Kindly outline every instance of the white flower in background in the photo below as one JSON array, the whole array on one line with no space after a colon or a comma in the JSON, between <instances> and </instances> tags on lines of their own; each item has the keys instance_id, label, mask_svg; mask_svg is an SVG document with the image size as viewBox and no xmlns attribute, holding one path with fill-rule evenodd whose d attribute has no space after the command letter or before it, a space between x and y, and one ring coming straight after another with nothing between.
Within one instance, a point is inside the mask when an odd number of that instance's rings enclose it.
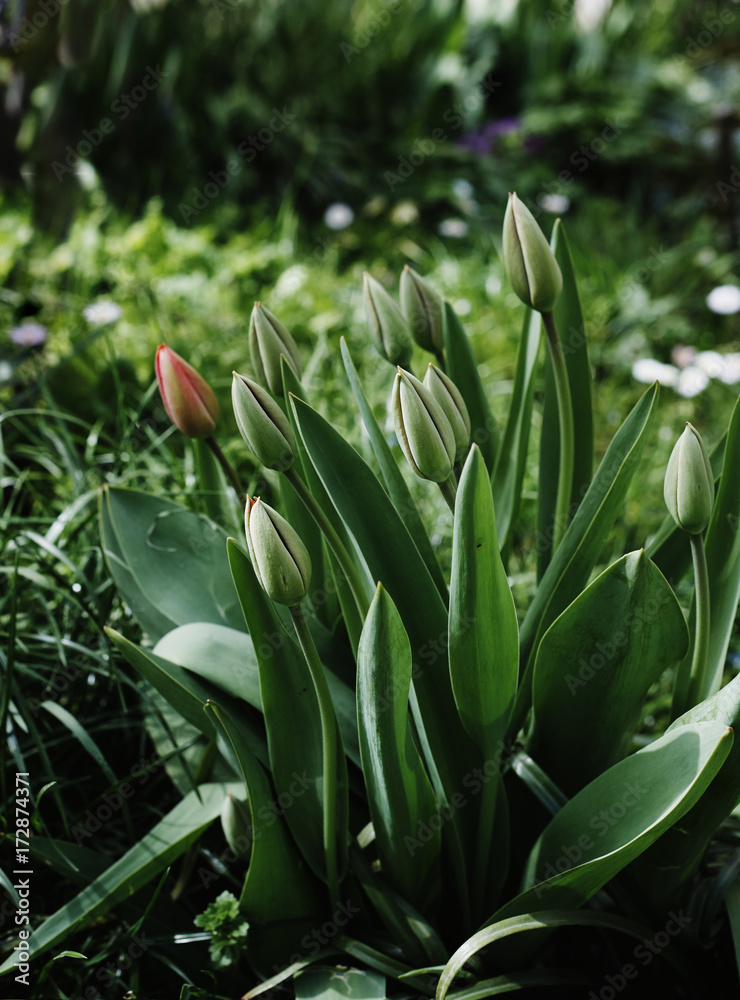
<instances>
[{"instance_id":1,"label":"white flower in background","mask_svg":"<svg viewBox=\"0 0 740 1000\"><path fill-rule=\"evenodd\" d=\"M472 306L470 302L467 298L462 298L454 300L453 304L453 308L457 315L462 316L469 315L472 310Z\"/></svg>"},{"instance_id":2,"label":"white flower in background","mask_svg":"<svg viewBox=\"0 0 740 1000\"><path fill-rule=\"evenodd\" d=\"M694 359L693 364L711 378L716 378L720 376L725 363L725 359L722 355L715 351L710 350L697 353Z\"/></svg>"},{"instance_id":3,"label":"white flower in background","mask_svg":"<svg viewBox=\"0 0 740 1000\"><path fill-rule=\"evenodd\" d=\"M352 222L354 218L354 212L350 206L344 203L338 202L330 205L326 210L324 214L324 223L331 229L337 231L347 228Z\"/></svg>"},{"instance_id":4,"label":"white flower in background","mask_svg":"<svg viewBox=\"0 0 740 1000\"><path fill-rule=\"evenodd\" d=\"M632 367L632 375L639 382L650 384L657 381L666 386L675 386L679 377L679 370L672 365L665 364L650 358L644 358L636 361Z\"/></svg>"},{"instance_id":5,"label":"white flower in background","mask_svg":"<svg viewBox=\"0 0 740 1000\"><path fill-rule=\"evenodd\" d=\"M676 392L684 398L692 398L697 395L705 389L709 383L710 379L708 375L698 367L692 365L682 370L674 387Z\"/></svg>"},{"instance_id":6,"label":"white flower in background","mask_svg":"<svg viewBox=\"0 0 740 1000\"><path fill-rule=\"evenodd\" d=\"M27 347L32 347L39 346L45 342L48 336L48 332L46 328L40 324L29 321L11 329L8 335L10 340L17 345Z\"/></svg>"},{"instance_id":7,"label":"white flower in background","mask_svg":"<svg viewBox=\"0 0 740 1000\"><path fill-rule=\"evenodd\" d=\"M571 204L570 200L567 196L560 194L543 194L537 198L539 204L546 212L559 215L567 212Z\"/></svg>"},{"instance_id":8,"label":"white flower in background","mask_svg":"<svg viewBox=\"0 0 740 1000\"><path fill-rule=\"evenodd\" d=\"M485 284L485 289L488 295L495 298L501 292L502 286L502 282L499 276L491 273L487 278Z\"/></svg>"},{"instance_id":9,"label":"white flower in background","mask_svg":"<svg viewBox=\"0 0 740 1000\"><path fill-rule=\"evenodd\" d=\"M114 323L122 316L122 309L118 304L110 300L101 300L87 306L83 310L83 316L89 322L95 325L102 326Z\"/></svg>"},{"instance_id":10,"label":"white flower in background","mask_svg":"<svg viewBox=\"0 0 740 1000\"><path fill-rule=\"evenodd\" d=\"M695 348L691 346L682 344L678 344L671 350L671 359L679 368L683 368L693 363L697 353Z\"/></svg>"},{"instance_id":11,"label":"white flower in background","mask_svg":"<svg viewBox=\"0 0 740 1000\"><path fill-rule=\"evenodd\" d=\"M457 198L465 200L473 198L474 194L474 189L471 183L465 179L457 178L452 183L452 191Z\"/></svg>"},{"instance_id":12,"label":"white flower in background","mask_svg":"<svg viewBox=\"0 0 740 1000\"><path fill-rule=\"evenodd\" d=\"M734 285L720 285L715 288L707 295L706 302L709 309L716 314L725 315L730 315L740 312L740 288Z\"/></svg>"},{"instance_id":13,"label":"white flower in background","mask_svg":"<svg viewBox=\"0 0 740 1000\"><path fill-rule=\"evenodd\" d=\"M461 238L468 234L468 225L464 220L457 218L449 218L441 222L438 229L441 236L453 238Z\"/></svg>"},{"instance_id":14,"label":"white flower in background","mask_svg":"<svg viewBox=\"0 0 740 1000\"><path fill-rule=\"evenodd\" d=\"M412 201L406 200L398 203L394 206L390 214L390 220L393 225L407 225L416 222L419 217L419 211L417 205Z\"/></svg>"},{"instance_id":15,"label":"white flower in background","mask_svg":"<svg viewBox=\"0 0 740 1000\"><path fill-rule=\"evenodd\" d=\"M724 384L737 384L740 380L740 353L734 353L723 356L724 365L718 377Z\"/></svg>"}]
</instances>

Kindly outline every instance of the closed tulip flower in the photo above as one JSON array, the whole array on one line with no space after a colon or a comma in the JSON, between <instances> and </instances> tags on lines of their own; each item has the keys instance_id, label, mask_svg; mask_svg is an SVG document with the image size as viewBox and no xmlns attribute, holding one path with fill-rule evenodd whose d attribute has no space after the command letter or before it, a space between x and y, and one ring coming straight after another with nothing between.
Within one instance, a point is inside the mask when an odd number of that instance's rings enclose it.
<instances>
[{"instance_id":1,"label":"closed tulip flower","mask_svg":"<svg viewBox=\"0 0 740 1000\"><path fill-rule=\"evenodd\" d=\"M273 395L282 397L283 391L281 364L281 354L285 357L299 379L302 373L299 354L294 339L284 325L266 308L260 302L256 302L250 319L249 332L249 346L251 362L257 381L270 390Z\"/></svg>"},{"instance_id":2,"label":"closed tulip flower","mask_svg":"<svg viewBox=\"0 0 740 1000\"><path fill-rule=\"evenodd\" d=\"M457 387L449 377L432 363L430 362L424 380L424 385L434 397L447 417L453 432L456 447L455 461L460 461L466 453L470 442L471 424L467 407Z\"/></svg>"},{"instance_id":3,"label":"closed tulip flower","mask_svg":"<svg viewBox=\"0 0 740 1000\"><path fill-rule=\"evenodd\" d=\"M311 564L309 555L299 536L288 522L278 513L258 498L248 500L245 515L246 536L253 567L261 585L270 598L277 603L291 607L299 603L306 595L311 575Z\"/></svg>"},{"instance_id":4,"label":"closed tulip flower","mask_svg":"<svg viewBox=\"0 0 740 1000\"><path fill-rule=\"evenodd\" d=\"M284 471L293 464L295 443L292 428L286 416L266 390L246 376L233 372L232 393L232 404L239 432L255 458L266 467L278 471Z\"/></svg>"},{"instance_id":5,"label":"closed tulip flower","mask_svg":"<svg viewBox=\"0 0 740 1000\"><path fill-rule=\"evenodd\" d=\"M409 363L413 349L413 345L406 320L401 310L382 285L369 274L364 273L364 292L365 308L368 325L373 342L378 352L394 365L404 365Z\"/></svg>"},{"instance_id":6,"label":"closed tulip flower","mask_svg":"<svg viewBox=\"0 0 740 1000\"><path fill-rule=\"evenodd\" d=\"M420 346L431 353L440 355L444 347L443 328L443 301L441 296L434 290L432 286L406 264L401 275L400 284L400 295L401 305L413 337Z\"/></svg>"},{"instance_id":7,"label":"closed tulip flower","mask_svg":"<svg viewBox=\"0 0 740 1000\"><path fill-rule=\"evenodd\" d=\"M456 450L455 437L449 421L442 408L429 390L410 373L399 368L394 385L392 401L396 433L402 449L416 474L422 478L439 483L443 482L451 476Z\"/></svg>"},{"instance_id":8,"label":"closed tulip flower","mask_svg":"<svg viewBox=\"0 0 740 1000\"><path fill-rule=\"evenodd\" d=\"M714 483L710 462L702 439L692 424L687 422L685 430L674 447L667 466L664 484L664 498L670 513L679 526L692 535L702 533L707 526L711 516L714 498Z\"/></svg>"},{"instance_id":9,"label":"closed tulip flower","mask_svg":"<svg viewBox=\"0 0 740 1000\"><path fill-rule=\"evenodd\" d=\"M200 374L177 353L165 345L159 345L155 359L155 369L158 386L165 409L175 426L185 435L192 438L204 438L213 434L219 415L219 404L213 391Z\"/></svg>"},{"instance_id":10,"label":"closed tulip flower","mask_svg":"<svg viewBox=\"0 0 740 1000\"><path fill-rule=\"evenodd\" d=\"M562 290L563 283L560 268L544 235L533 215L515 194L510 194L503 226L503 255L506 272L514 292L526 305L540 312L551 312Z\"/></svg>"}]
</instances>

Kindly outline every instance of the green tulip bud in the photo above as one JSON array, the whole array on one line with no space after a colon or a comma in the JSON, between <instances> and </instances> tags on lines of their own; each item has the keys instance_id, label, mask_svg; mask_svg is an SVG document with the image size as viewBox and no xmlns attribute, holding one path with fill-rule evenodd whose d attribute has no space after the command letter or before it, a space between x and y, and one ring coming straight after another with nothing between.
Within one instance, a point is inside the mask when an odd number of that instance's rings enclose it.
<instances>
[{"instance_id":1,"label":"green tulip bud","mask_svg":"<svg viewBox=\"0 0 740 1000\"><path fill-rule=\"evenodd\" d=\"M252 827L251 818L247 804L235 798L232 793L227 793L221 811L221 822L225 837L232 851L238 855L250 854L246 849L252 842Z\"/></svg>"},{"instance_id":2,"label":"green tulip bud","mask_svg":"<svg viewBox=\"0 0 740 1000\"><path fill-rule=\"evenodd\" d=\"M551 312L562 290L563 283L560 268L544 235L532 214L515 194L510 194L503 225L503 255L505 269L514 292L526 305L540 312Z\"/></svg>"},{"instance_id":3,"label":"green tulip bud","mask_svg":"<svg viewBox=\"0 0 740 1000\"><path fill-rule=\"evenodd\" d=\"M400 294L401 306L414 339L419 346L431 353L441 354L444 345L443 332L443 300L433 287L406 264L401 275L400 284Z\"/></svg>"},{"instance_id":4,"label":"green tulip bud","mask_svg":"<svg viewBox=\"0 0 740 1000\"><path fill-rule=\"evenodd\" d=\"M200 374L178 354L164 344L159 346L155 358L155 374L164 407L171 420L182 433L191 438L204 438L213 434L219 415L219 404L213 391Z\"/></svg>"},{"instance_id":5,"label":"green tulip bud","mask_svg":"<svg viewBox=\"0 0 740 1000\"><path fill-rule=\"evenodd\" d=\"M451 475L456 452L455 437L449 421L442 408L429 390L411 374L399 367L394 385L392 403L396 433L402 449L415 473L422 478L436 482L444 482Z\"/></svg>"},{"instance_id":6,"label":"green tulip bud","mask_svg":"<svg viewBox=\"0 0 740 1000\"><path fill-rule=\"evenodd\" d=\"M364 295L366 315L373 343L380 354L394 365L408 364L412 355L413 345L406 321L401 310L381 284L365 271L364 276Z\"/></svg>"},{"instance_id":7,"label":"green tulip bud","mask_svg":"<svg viewBox=\"0 0 740 1000\"><path fill-rule=\"evenodd\" d=\"M687 422L685 430L674 447L667 466L664 484L664 498L670 514L682 529L693 535L702 533L710 520L714 498L714 480L708 455L701 437L691 423Z\"/></svg>"},{"instance_id":8,"label":"green tulip bud","mask_svg":"<svg viewBox=\"0 0 740 1000\"><path fill-rule=\"evenodd\" d=\"M239 432L255 458L266 467L278 471L284 471L292 465L295 457L295 443L292 428L288 419L267 391L250 378L233 371L232 394L232 404Z\"/></svg>"},{"instance_id":9,"label":"green tulip bud","mask_svg":"<svg viewBox=\"0 0 740 1000\"><path fill-rule=\"evenodd\" d=\"M285 356L287 361L299 379L302 373L299 354L294 339L283 324L266 308L260 302L256 302L250 319L249 332L249 346L251 361L257 380L271 391L273 395L282 397L283 391L281 364L281 355Z\"/></svg>"},{"instance_id":10,"label":"green tulip bud","mask_svg":"<svg viewBox=\"0 0 740 1000\"><path fill-rule=\"evenodd\" d=\"M467 407L459 390L450 378L432 363L430 362L423 383L439 404L448 419L453 432L456 450L455 455L455 461L460 461L466 453L470 442L471 424Z\"/></svg>"},{"instance_id":11,"label":"green tulip bud","mask_svg":"<svg viewBox=\"0 0 740 1000\"><path fill-rule=\"evenodd\" d=\"M251 559L256 574L262 587L273 601L291 607L297 604L306 596L311 574L311 564L309 555L299 536L288 522L278 513L258 498L248 499L245 514L246 535Z\"/></svg>"}]
</instances>

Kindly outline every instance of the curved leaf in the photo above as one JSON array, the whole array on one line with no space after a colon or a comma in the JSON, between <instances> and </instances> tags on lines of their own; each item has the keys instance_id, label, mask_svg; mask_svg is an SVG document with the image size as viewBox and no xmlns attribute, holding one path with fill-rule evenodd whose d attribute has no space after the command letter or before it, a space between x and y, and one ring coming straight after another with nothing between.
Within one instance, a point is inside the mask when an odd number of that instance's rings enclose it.
<instances>
[{"instance_id":1,"label":"curved leaf","mask_svg":"<svg viewBox=\"0 0 740 1000\"><path fill-rule=\"evenodd\" d=\"M650 687L665 669L681 659L688 645L688 633L682 611L671 588L643 550L628 554L611 565L559 616L542 638L538 649L533 678L534 734L530 752L551 778L569 797L623 756Z\"/></svg>"},{"instance_id":2,"label":"curved leaf","mask_svg":"<svg viewBox=\"0 0 740 1000\"><path fill-rule=\"evenodd\" d=\"M369 806L384 876L398 892L423 911L438 892L440 839L439 827L424 841L419 840L419 831L437 816L435 796L412 737L408 706L412 672L411 648L401 618L387 593L379 583L364 626L358 651L357 710L361 753Z\"/></svg>"},{"instance_id":3,"label":"curved leaf","mask_svg":"<svg viewBox=\"0 0 740 1000\"><path fill-rule=\"evenodd\" d=\"M515 735L523 721L531 703L531 680L537 648L542 635L559 614L576 598L586 584L600 554L607 536L622 506L654 416L659 388L657 383L644 394L615 435L583 500L539 585L520 630L521 659L524 670L510 728L511 735Z\"/></svg>"},{"instance_id":4,"label":"curved leaf","mask_svg":"<svg viewBox=\"0 0 740 1000\"><path fill-rule=\"evenodd\" d=\"M171 501L134 490L106 486L101 493L101 532L103 549L116 586L139 622L155 641L177 626L196 621L214 622L244 631L245 627L224 554L226 534L207 518Z\"/></svg>"}]
</instances>

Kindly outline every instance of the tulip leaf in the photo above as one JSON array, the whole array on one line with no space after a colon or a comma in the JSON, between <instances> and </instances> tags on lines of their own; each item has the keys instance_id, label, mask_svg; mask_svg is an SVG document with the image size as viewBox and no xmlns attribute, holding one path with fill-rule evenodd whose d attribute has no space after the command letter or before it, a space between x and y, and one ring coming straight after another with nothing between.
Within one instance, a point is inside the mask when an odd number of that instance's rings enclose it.
<instances>
[{"instance_id":1,"label":"tulip leaf","mask_svg":"<svg viewBox=\"0 0 740 1000\"><path fill-rule=\"evenodd\" d=\"M346 969L340 973L331 968L308 968L294 978L295 1000L386 1000L386 981L384 976L376 972L354 968Z\"/></svg>"},{"instance_id":2,"label":"tulip leaf","mask_svg":"<svg viewBox=\"0 0 740 1000\"><path fill-rule=\"evenodd\" d=\"M514 383L506 428L496 458L492 481L499 545L501 549L505 548L518 513L526 463L533 408L536 368L542 337L542 325L541 314L527 308L522 336L519 345Z\"/></svg>"},{"instance_id":3,"label":"tulip leaf","mask_svg":"<svg viewBox=\"0 0 740 1000\"><path fill-rule=\"evenodd\" d=\"M318 701L309 669L297 641L286 629L259 583L249 559L233 539L228 539L228 555L234 581L254 645L259 667L260 685L269 750L270 768L279 803L292 835L312 869L321 879L326 879L326 864L322 834L323 826L323 765L321 723ZM337 755L339 872L341 877L347 866L348 797L346 759L341 751Z\"/></svg>"},{"instance_id":4,"label":"tulip leaf","mask_svg":"<svg viewBox=\"0 0 740 1000\"><path fill-rule=\"evenodd\" d=\"M443 317L445 356L447 364L447 374L459 390L467 407L471 423L471 441L479 446L487 468L490 474L494 466L497 451L498 433L496 423L492 414L469 340L464 328L451 303L443 299L444 306Z\"/></svg>"},{"instance_id":5,"label":"tulip leaf","mask_svg":"<svg viewBox=\"0 0 740 1000\"><path fill-rule=\"evenodd\" d=\"M242 698L255 708L262 711L257 660L251 637L243 631L212 623L194 622L176 628L161 638L154 648L154 653L206 679L235 698Z\"/></svg>"},{"instance_id":6,"label":"tulip leaf","mask_svg":"<svg viewBox=\"0 0 740 1000\"><path fill-rule=\"evenodd\" d=\"M239 795L241 787L239 783L204 784L188 794L136 844L85 889L33 931L27 943L31 961L81 929L91 924L150 881L183 854L220 813L227 792ZM10 956L0 968L0 975L16 968L14 956Z\"/></svg>"},{"instance_id":7,"label":"tulip leaf","mask_svg":"<svg viewBox=\"0 0 740 1000\"><path fill-rule=\"evenodd\" d=\"M572 795L624 755L649 688L666 668L682 659L688 644L688 633L680 605L667 582L642 549L616 561L589 585L549 628L539 644L533 678L534 734L530 752L550 777L567 795Z\"/></svg>"},{"instance_id":8,"label":"tulip leaf","mask_svg":"<svg viewBox=\"0 0 740 1000\"><path fill-rule=\"evenodd\" d=\"M422 841L419 834L437 814L435 796L412 736L408 705L412 673L412 656L409 640L397 610L380 583L367 616L358 651L357 711L363 772L382 871L391 886L420 910L425 910L438 891L440 838L439 828Z\"/></svg>"},{"instance_id":9,"label":"tulip leaf","mask_svg":"<svg viewBox=\"0 0 740 1000\"><path fill-rule=\"evenodd\" d=\"M398 610L410 641L414 666L411 702L423 755L440 803L449 805L449 798L460 790L463 778L471 769L475 760L474 748L461 726L453 701L446 654L447 611L431 576L403 521L372 471L357 453L329 423L302 401L294 399L293 404L299 429L308 453L337 509L347 525L365 559L372 577L382 583ZM465 850L461 838L461 828L466 821L473 827L473 818L452 809L452 819L443 827L452 847L452 862L455 866L461 894L465 892L464 867Z\"/></svg>"},{"instance_id":10,"label":"tulip leaf","mask_svg":"<svg viewBox=\"0 0 740 1000\"><path fill-rule=\"evenodd\" d=\"M194 621L214 622L244 631L245 627L224 554L226 535L222 529L205 517L169 500L124 488L105 486L101 496L101 529L103 549L116 586L142 626L155 641L176 627Z\"/></svg>"},{"instance_id":11,"label":"tulip leaf","mask_svg":"<svg viewBox=\"0 0 740 1000\"><path fill-rule=\"evenodd\" d=\"M613 438L588 490L540 583L520 629L521 662L524 670L509 731L515 736L531 703L531 678L536 652L542 635L559 614L575 599L587 583L615 520L622 508L629 485L638 463L647 434L653 419L659 388L657 383L643 395Z\"/></svg>"},{"instance_id":12,"label":"tulip leaf","mask_svg":"<svg viewBox=\"0 0 740 1000\"><path fill-rule=\"evenodd\" d=\"M447 586L434 550L402 473L367 400L349 352L345 339L341 338L342 356L346 373L351 386L378 465L384 486L397 511L402 514L405 523L445 603L448 599Z\"/></svg>"},{"instance_id":13,"label":"tulip leaf","mask_svg":"<svg viewBox=\"0 0 740 1000\"><path fill-rule=\"evenodd\" d=\"M487 778L498 775L504 747L504 736L515 697L518 677L518 628L516 610L499 551L490 478L478 447L473 445L460 478L455 506L449 622L449 666L454 697L463 726L481 752ZM481 792L480 815L475 864L476 881L475 892L481 912L489 912L493 902L485 906L487 878L502 869L501 858L492 866L492 834L496 813L496 800L501 781L497 779L486 781Z\"/></svg>"},{"instance_id":14,"label":"tulip leaf","mask_svg":"<svg viewBox=\"0 0 740 1000\"><path fill-rule=\"evenodd\" d=\"M237 840L237 847L248 867L239 901L240 909L250 923L250 953L254 959L255 948L261 964L280 963L299 945L302 937L320 919L325 889L307 867L281 815L282 811L267 775L244 741L239 727L219 705L211 701L205 707L220 740L228 744L244 780L252 830L245 830L243 847ZM269 926L281 924L286 912L291 914L290 929L283 926Z\"/></svg>"},{"instance_id":15,"label":"tulip leaf","mask_svg":"<svg viewBox=\"0 0 740 1000\"><path fill-rule=\"evenodd\" d=\"M537 910L579 907L651 845L698 801L726 759L733 742L733 731L717 721L685 726L664 736L603 772L564 805L548 824L531 851L524 877L525 890L498 911L492 921Z\"/></svg>"},{"instance_id":16,"label":"tulip leaf","mask_svg":"<svg viewBox=\"0 0 740 1000\"><path fill-rule=\"evenodd\" d=\"M238 722L252 752L263 762L267 762L268 758L264 729L261 717L248 706L238 702L205 676L200 677L154 652L143 649L112 629L106 627L105 632L113 644L142 678L153 686L179 715L210 739L215 739L215 732L208 718L204 716L202 708L209 699L218 698L222 704L227 704L230 713Z\"/></svg>"},{"instance_id":17,"label":"tulip leaf","mask_svg":"<svg viewBox=\"0 0 740 1000\"><path fill-rule=\"evenodd\" d=\"M551 247L563 275L563 289L554 307L553 314L566 364L571 397L574 435L574 458L571 503L572 512L580 503L592 478L594 442L593 418L591 398L591 376L585 331L571 254L564 226L559 218L552 229ZM540 446L540 468L538 486L538 539L551 539L559 475L560 447L559 415L550 353L548 348L546 366L546 380ZM552 545L539 545L538 550L538 576L540 579L549 564L552 553Z\"/></svg>"}]
</instances>

